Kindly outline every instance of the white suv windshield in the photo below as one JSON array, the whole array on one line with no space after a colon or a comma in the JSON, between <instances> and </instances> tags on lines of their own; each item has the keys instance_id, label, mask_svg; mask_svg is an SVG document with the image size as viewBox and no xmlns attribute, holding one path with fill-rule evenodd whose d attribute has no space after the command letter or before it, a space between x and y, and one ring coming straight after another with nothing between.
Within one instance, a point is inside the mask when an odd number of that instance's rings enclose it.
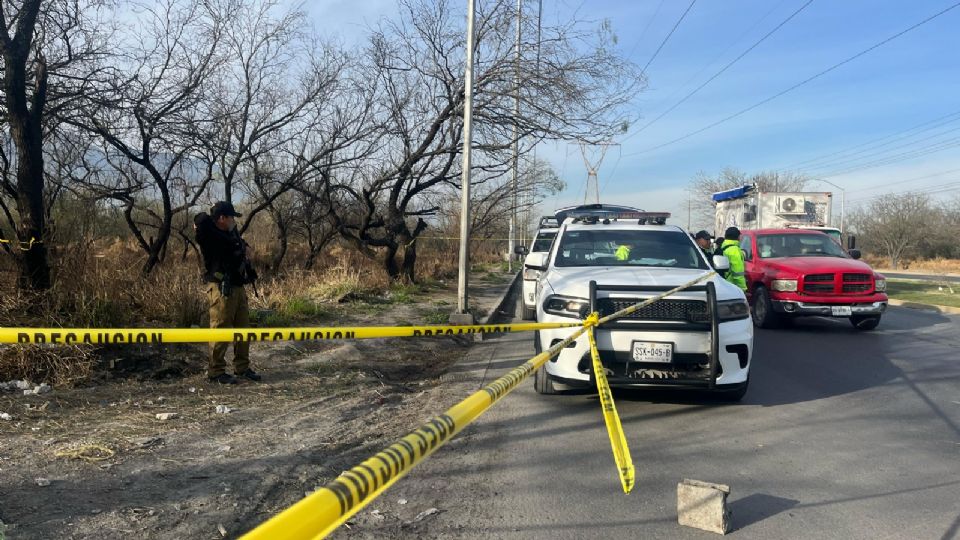
<instances>
[{"instance_id":1,"label":"white suv windshield","mask_svg":"<svg viewBox=\"0 0 960 540\"><path fill-rule=\"evenodd\" d=\"M542 232L538 234L531 250L533 252L545 252L549 250L554 238L557 233L555 232Z\"/></svg>"},{"instance_id":2,"label":"white suv windshield","mask_svg":"<svg viewBox=\"0 0 960 540\"><path fill-rule=\"evenodd\" d=\"M579 230L567 231L561 238L554 265L558 267L585 266L638 266L698 269L707 269L706 263L700 255L699 249L693 244L688 235L680 231L628 230Z\"/></svg>"},{"instance_id":3,"label":"white suv windshield","mask_svg":"<svg viewBox=\"0 0 960 540\"><path fill-rule=\"evenodd\" d=\"M810 256L830 256L847 258L847 256L839 245L830 237L823 234L780 234L778 235L762 235L757 238L758 251L761 258L797 257Z\"/></svg>"}]
</instances>

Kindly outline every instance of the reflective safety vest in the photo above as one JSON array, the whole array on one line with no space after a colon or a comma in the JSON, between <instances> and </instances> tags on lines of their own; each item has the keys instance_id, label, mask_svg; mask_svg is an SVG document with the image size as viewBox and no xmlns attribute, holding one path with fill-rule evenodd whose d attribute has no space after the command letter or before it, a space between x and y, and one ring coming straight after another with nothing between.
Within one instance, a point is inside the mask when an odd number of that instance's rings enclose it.
<instances>
[{"instance_id":1,"label":"reflective safety vest","mask_svg":"<svg viewBox=\"0 0 960 540\"><path fill-rule=\"evenodd\" d=\"M615 253L615 258L619 261L624 261L628 260L631 250L629 246L625 245L620 245L617 249Z\"/></svg>"},{"instance_id":2,"label":"reflective safety vest","mask_svg":"<svg viewBox=\"0 0 960 540\"><path fill-rule=\"evenodd\" d=\"M730 262L730 267L725 276L726 280L746 291L747 289L747 284L745 276L745 266L743 254L740 248L738 240L725 240L721 246L722 254L728 258Z\"/></svg>"}]
</instances>

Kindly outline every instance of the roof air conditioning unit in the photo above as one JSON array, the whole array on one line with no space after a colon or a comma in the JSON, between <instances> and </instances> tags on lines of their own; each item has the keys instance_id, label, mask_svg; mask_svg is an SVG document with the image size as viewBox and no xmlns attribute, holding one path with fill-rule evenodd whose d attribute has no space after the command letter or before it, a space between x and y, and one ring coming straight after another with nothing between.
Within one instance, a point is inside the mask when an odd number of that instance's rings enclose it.
<instances>
[{"instance_id":1,"label":"roof air conditioning unit","mask_svg":"<svg viewBox=\"0 0 960 540\"><path fill-rule=\"evenodd\" d=\"M802 197L779 197L777 200L777 214L784 214L799 215L806 214L805 207L805 199Z\"/></svg>"}]
</instances>

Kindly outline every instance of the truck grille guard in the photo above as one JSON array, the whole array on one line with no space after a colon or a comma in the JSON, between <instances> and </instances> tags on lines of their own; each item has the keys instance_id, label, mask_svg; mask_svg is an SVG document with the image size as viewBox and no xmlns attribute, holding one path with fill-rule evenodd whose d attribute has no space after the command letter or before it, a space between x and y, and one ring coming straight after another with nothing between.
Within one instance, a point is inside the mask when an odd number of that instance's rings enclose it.
<instances>
[{"instance_id":1,"label":"truck grille guard","mask_svg":"<svg viewBox=\"0 0 960 540\"><path fill-rule=\"evenodd\" d=\"M596 331L627 330L638 332L678 331L685 332L710 332L709 364L707 378L634 378L608 375L612 383L625 383L658 386L682 386L712 389L716 388L719 366L719 321L717 317L717 301L716 288L714 282L688 287L684 292L705 292L705 302L694 300L676 300L662 299L647 307L653 308L662 302L673 303L649 311L641 310L626 320L649 319L645 317L661 315L657 320L666 322L610 322L597 327ZM589 286L590 313L613 312L609 309L615 306L618 299L598 298L598 292L637 292L660 293L674 289L670 286L621 286L599 285L594 281L590 281ZM693 309L695 304L705 305L706 313ZM681 310L686 310L684 319L678 318ZM590 376L591 383L595 384L593 372ZM674 318L663 317L664 314Z\"/></svg>"}]
</instances>

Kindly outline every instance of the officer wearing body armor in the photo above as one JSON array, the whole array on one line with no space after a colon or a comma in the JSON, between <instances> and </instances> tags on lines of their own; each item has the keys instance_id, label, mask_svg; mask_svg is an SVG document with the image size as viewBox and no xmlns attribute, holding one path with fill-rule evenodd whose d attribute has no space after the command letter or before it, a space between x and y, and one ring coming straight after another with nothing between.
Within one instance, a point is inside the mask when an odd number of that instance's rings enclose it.
<instances>
[{"instance_id":1,"label":"officer wearing body armor","mask_svg":"<svg viewBox=\"0 0 960 540\"><path fill-rule=\"evenodd\" d=\"M740 247L740 230L736 227L730 227L725 231L724 240L720 248L721 254L729 259L730 265L729 270L726 272L725 279L731 283L740 287L742 291L747 291L747 284L745 276L745 266L743 253Z\"/></svg>"},{"instance_id":2,"label":"officer wearing body armor","mask_svg":"<svg viewBox=\"0 0 960 540\"><path fill-rule=\"evenodd\" d=\"M211 328L249 328L249 308L247 296L244 286L255 282L257 275L249 261L250 248L237 231L235 217L241 217L230 202L220 201L211 207L209 214L201 213L195 217L196 240L200 248L204 264L203 280L206 284ZM222 384L236 384L239 376L256 382L262 379L250 366L249 355L249 341L234 342L233 376L226 372L226 354L229 342L211 343L207 374L210 381Z\"/></svg>"}]
</instances>

